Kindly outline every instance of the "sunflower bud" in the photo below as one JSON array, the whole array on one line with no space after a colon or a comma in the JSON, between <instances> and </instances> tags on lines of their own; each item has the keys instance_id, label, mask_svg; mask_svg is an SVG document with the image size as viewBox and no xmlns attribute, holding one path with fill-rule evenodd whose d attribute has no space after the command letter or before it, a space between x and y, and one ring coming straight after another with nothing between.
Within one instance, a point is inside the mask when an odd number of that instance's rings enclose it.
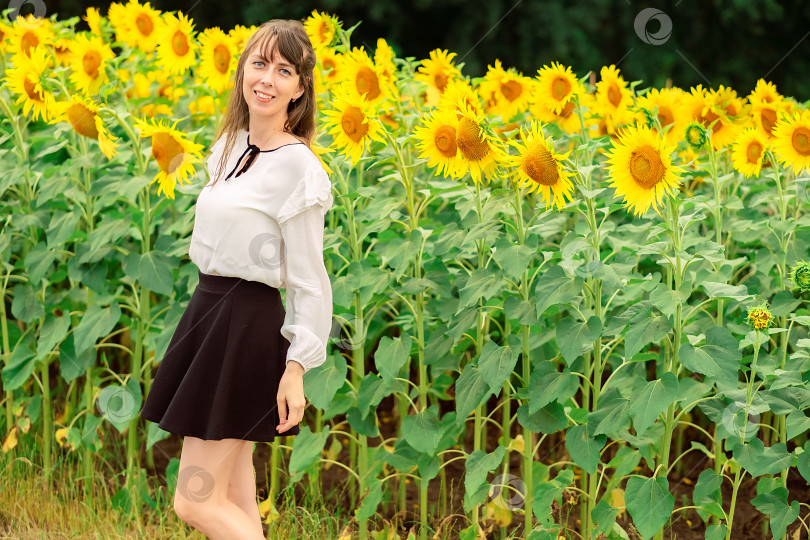
<instances>
[{"instance_id":1,"label":"sunflower bud","mask_svg":"<svg viewBox=\"0 0 810 540\"><path fill-rule=\"evenodd\" d=\"M703 125L698 122L692 122L687 127L685 131L685 140L694 151L698 151L706 145L708 141L708 135L706 130Z\"/></svg>"},{"instance_id":2,"label":"sunflower bud","mask_svg":"<svg viewBox=\"0 0 810 540\"><path fill-rule=\"evenodd\" d=\"M772 313L768 310L767 305L764 303L748 310L747 321L752 327L758 330L767 328L770 324L773 318Z\"/></svg>"},{"instance_id":3,"label":"sunflower bud","mask_svg":"<svg viewBox=\"0 0 810 540\"><path fill-rule=\"evenodd\" d=\"M790 278L798 289L803 292L810 291L810 263L801 260L793 269Z\"/></svg>"}]
</instances>

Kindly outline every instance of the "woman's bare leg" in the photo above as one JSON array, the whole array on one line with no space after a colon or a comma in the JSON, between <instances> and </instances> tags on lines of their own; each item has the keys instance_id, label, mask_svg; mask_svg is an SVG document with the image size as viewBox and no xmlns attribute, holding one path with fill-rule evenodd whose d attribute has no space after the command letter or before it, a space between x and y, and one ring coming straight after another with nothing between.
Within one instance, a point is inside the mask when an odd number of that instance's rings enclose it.
<instances>
[{"instance_id":1,"label":"woman's bare leg","mask_svg":"<svg viewBox=\"0 0 810 540\"><path fill-rule=\"evenodd\" d=\"M247 516L251 518L258 530L263 534L263 529L257 501L256 483L252 458L254 446L252 441L246 441L244 447L240 452L233 470L228 487L228 498L235 504L244 511Z\"/></svg>"},{"instance_id":2,"label":"woman's bare leg","mask_svg":"<svg viewBox=\"0 0 810 540\"><path fill-rule=\"evenodd\" d=\"M255 523L246 513L228 498L228 487L235 464L247 441L234 439L208 440L185 436L181 454L177 485L174 501L174 508L179 518L214 540L229 540L237 538L252 540L264 539L264 535L257 530Z\"/></svg>"}]
</instances>

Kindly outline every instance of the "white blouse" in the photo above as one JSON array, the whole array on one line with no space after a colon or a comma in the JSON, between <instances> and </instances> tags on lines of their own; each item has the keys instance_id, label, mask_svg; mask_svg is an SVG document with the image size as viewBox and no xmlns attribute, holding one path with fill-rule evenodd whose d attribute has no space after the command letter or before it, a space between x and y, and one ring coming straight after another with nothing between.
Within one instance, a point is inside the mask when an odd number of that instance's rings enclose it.
<instances>
[{"instance_id":1,"label":"white blouse","mask_svg":"<svg viewBox=\"0 0 810 540\"><path fill-rule=\"evenodd\" d=\"M324 216L334 203L330 180L317 157L304 143L293 143L259 153L250 167L237 176L237 162L248 147L248 131L240 130L221 178L212 186L218 172L216 168L225 145L226 133L215 144L207 161L211 182L202 189L197 199L194 224L189 251L190 258L202 273L241 278L264 283L272 287L286 289L286 313L281 333L290 343L285 364L292 360L299 362L306 372L324 363L333 314L331 283L323 261Z\"/></svg>"}]
</instances>

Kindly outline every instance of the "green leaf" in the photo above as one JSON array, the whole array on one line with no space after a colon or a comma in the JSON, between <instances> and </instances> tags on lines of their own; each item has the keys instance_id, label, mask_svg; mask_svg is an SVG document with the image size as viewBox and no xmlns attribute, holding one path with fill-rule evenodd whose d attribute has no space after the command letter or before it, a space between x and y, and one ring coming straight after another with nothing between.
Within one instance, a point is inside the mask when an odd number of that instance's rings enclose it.
<instances>
[{"instance_id":1,"label":"green leaf","mask_svg":"<svg viewBox=\"0 0 810 540\"><path fill-rule=\"evenodd\" d=\"M474 450L467 458L465 462L465 476L464 483L466 492L473 492L478 491L481 487L487 483L487 477L488 473L497 468L502 462L506 449L503 445L499 445L493 452L488 454L480 449Z\"/></svg>"},{"instance_id":2,"label":"green leaf","mask_svg":"<svg viewBox=\"0 0 810 540\"><path fill-rule=\"evenodd\" d=\"M473 272L467 279L460 291L460 300L456 314L465 308L476 305L480 298L485 302L494 296L499 295L503 290L505 283L501 275L488 268L477 268Z\"/></svg>"},{"instance_id":3,"label":"green leaf","mask_svg":"<svg viewBox=\"0 0 810 540\"><path fill-rule=\"evenodd\" d=\"M760 512L769 516L770 520L770 528L774 538L782 538L788 526L794 522L799 516L800 509L799 500L794 500L788 506L788 491L783 487L779 487L768 493L762 493L750 501Z\"/></svg>"},{"instance_id":4,"label":"green leaf","mask_svg":"<svg viewBox=\"0 0 810 540\"><path fill-rule=\"evenodd\" d=\"M534 376L530 377L529 392L529 413L534 414L541 409L550 403L556 401L562 404L576 393L579 388L578 377L571 372L559 372L555 371L538 377L536 381ZM539 370L536 370L531 374L533 375Z\"/></svg>"},{"instance_id":5,"label":"green leaf","mask_svg":"<svg viewBox=\"0 0 810 540\"><path fill-rule=\"evenodd\" d=\"M489 384L474 364L466 364L456 382L455 401L455 409L457 413L457 422L460 424L464 423L469 415L492 394Z\"/></svg>"},{"instance_id":6,"label":"green leaf","mask_svg":"<svg viewBox=\"0 0 810 540\"><path fill-rule=\"evenodd\" d=\"M688 283L684 283L680 290L673 290L665 284L661 283L650 293L650 302L663 313L670 318L675 315L678 303L682 304L686 302L690 296L691 290Z\"/></svg>"},{"instance_id":7,"label":"green leaf","mask_svg":"<svg viewBox=\"0 0 810 540\"><path fill-rule=\"evenodd\" d=\"M655 421L657 417L673 403L678 393L678 378L672 373L665 373L661 379L648 382L633 401L629 409L629 413L633 420L637 435L641 436L648 427Z\"/></svg>"},{"instance_id":8,"label":"green leaf","mask_svg":"<svg viewBox=\"0 0 810 540\"><path fill-rule=\"evenodd\" d=\"M725 283L704 281L702 285L709 298L731 298L735 300L742 301L753 297L749 294L745 285L730 285Z\"/></svg>"},{"instance_id":9,"label":"green leaf","mask_svg":"<svg viewBox=\"0 0 810 540\"><path fill-rule=\"evenodd\" d=\"M367 519L377 513L378 507L381 502L383 497L382 488L382 482L374 476L374 478L369 486L365 489L361 495L362 499L361 503L354 513L355 519L360 520Z\"/></svg>"},{"instance_id":10,"label":"green leaf","mask_svg":"<svg viewBox=\"0 0 810 540\"><path fill-rule=\"evenodd\" d=\"M786 418L786 423L787 439L790 440L802 434L810 428L810 418L807 417L804 412L797 410L793 410Z\"/></svg>"},{"instance_id":11,"label":"green leaf","mask_svg":"<svg viewBox=\"0 0 810 540\"><path fill-rule=\"evenodd\" d=\"M591 516L597 525L594 531L594 534L600 535L606 532L615 522L619 512L619 509L612 507L607 501L607 496L603 496L591 512Z\"/></svg>"},{"instance_id":12,"label":"green leaf","mask_svg":"<svg viewBox=\"0 0 810 540\"><path fill-rule=\"evenodd\" d=\"M550 514L551 506L553 501L561 502L561 497L566 488L574 482L574 472L570 469L562 469L554 479L544 481L536 483L533 489L533 494L532 511L539 520L542 520Z\"/></svg>"},{"instance_id":13,"label":"green leaf","mask_svg":"<svg viewBox=\"0 0 810 540\"><path fill-rule=\"evenodd\" d=\"M294 437L293 448L288 467L288 470L292 480L297 482L303 476L303 472L312 465L320 460L324 448L330 434L330 426L325 425L320 432L313 433L307 424L301 427L299 434Z\"/></svg>"},{"instance_id":14,"label":"green leaf","mask_svg":"<svg viewBox=\"0 0 810 540\"><path fill-rule=\"evenodd\" d=\"M334 397L340 388L345 384L348 369L345 358L339 354L335 354L327 357L326 362L317 369L308 371L304 376L304 386L306 395L310 400L314 407L324 410L328 409Z\"/></svg>"},{"instance_id":15,"label":"green leaf","mask_svg":"<svg viewBox=\"0 0 810 540\"><path fill-rule=\"evenodd\" d=\"M524 404L519 407L517 413L518 422L524 427L534 432L538 432L546 434L550 434L565 428L568 423L563 406L556 402L552 402L533 414L529 413L528 405Z\"/></svg>"},{"instance_id":16,"label":"green leaf","mask_svg":"<svg viewBox=\"0 0 810 540\"><path fill-rule=\"evenodd\" d=\"M438 405L432 405L427 409L416 414L407 416L402 419L402 434L408 444L420 452L430 454L434 454L442 437L442 432L440 423L437 417L438 409Z\"/></svg>"},{"instance_id":17,"label":"green leaf","mask_svg":"<svg viewBox=\"0 0 810 540\"><path fill-rule=\"evenodd\" d=\"M726 536L727 529L725 523L720 523L707 526L705 534L705 540L724 540Z\"/></svg>"},{"instance_id":18,"label":"green leaf","mask_svg":"<svg viewBox=\"0 0 810 540\"><path fill-rule=\"evenodd\" d=\"M569 303L578 295L582 292L582 279L578 277L572 278L566 275L563 269L559 266L552 266L538 278L534 292L534 297L536 300L536 314L540 318L549 306L564 303Z\"/></svg>"},{"instance_id":19,"label":"green leaf","mask_svg":"<svg viewBox=\"0 0 810 540\"><path fill-rule=\"evenodd\" d=\"M784 289L776 294L769 305L769 308L772 314L776 317L788 316L802 302L794 297L792 293Z\"/></svg>"},{"instance_id":20,"label":"green leaf","mask_svg":"<svg viewBox=\"0 0 810 540\"><path fill-rule=\"evenodd\" d=\"M133 378L129 378L124 387L114 383L103 388L98 397L98 407L104 419L108 421L121 433L126 430L132 418L138 415L142 404L142 392L139 382Z\"/></svg>"},{"instance_id":21,"label":"green leaf","mask_svg":"<svg viewBox=\"0 0 810 540\"><path fill-rule=\"evenodd\" d=\"M806 442L802 453L798 455L797 464L797 468L802 477L805 479L806 483L810 484L810 445Z\"/></svg>"},{"instance_id":22,"label":"green leaf","mask_svg":"<svg viewBox=\"0 0 810 540\"><path fill-rule=\"evenodd\" d=\"M652 342L657 342L667 335L671 327L669 320L665 316L652 314L649 310L645 310L634 317L630 322L629 328L625 336L625 358L629 362L635 354L641 351L644 346Z\"/></svg>"},{"instance_id":23,"label":"green leaf","mask_svg":"<svg viewBox=\"0 0 810 540\"><path fill-rule=\"evenodd\" d=\"M88 349L92 349L95 343L99 338L107 336L113 329L118 322L121 316L121 311L118 303L114 302L108 307L103 307L95 303L90 305L84 314L80 322L74 331L75 347L78 354Z\"/></svg>"},{"instance_id":24,"label":"green leaf","mask_svg":"<svg viewBox=\"0 0 810 540\"><path fill-rule=\"evenodd\" d=\"M409 358L412 345L412 337L407 333L393 339L388 336L384 336L380 338L379 345L374 355L374 361L378 372L387 385L392 384L396 378L400 376L400 371Z\"/></svg>"},{"instance_id":25,"label":"green leaf","mask_svg":"<svg viewBox=\"0 0 810 540\"><path fill-rule=\"evenodd\" d=\"M699 507L699 513L704 520L708 519L708 514L721 518L725 517L722 507L722 497L721 486L724 478L712 469L705 469L699 476L693 492L693 501L694 505Z\"/></svg>"},{"instance_id":26,"label":"green leaf","mask_svg":"<svg viewBox=\"0 0 810 540\"><path fill-rule=\"evenodd\" d=\"M648 478L633 476L627 480L625 492L625 500L627 509L643 540L649 539L665 525L672 514L674 507L674 497L670 492L666 478Z\"/></svg>"},{"instance_id":27,"label":"green leaf","mask_svg":"<svg viewBox=\"0 0 810 540\"><path fill-rule=\"evenodd\" d=\"M790 467L792 463L793 454L787 452L785 443L780 443L766 448L762 440L755 438L749 443L740 444L739 441L733 445L732 450L734 458L743 468L750 473L752 477L756 477L768 474L776 474Z\"/></svg>"},{"instance_id":28,"label":"green leaf","mask_svg":"<svg viewBox=\"0 0 810 540\"><path fill-rule=\"evenodd\" d=\"M565 440L566 447L574 462L581 468L589 474L593 474L596 470L600 457L600 451L605 445L607 439L606 435L600 435L596 437L589 436L588 431L588 424L573 426L566 431Z\"/></svg>"},{"instance_id":29,"label":"green leaf","mask_svg":"<svg viewBox=\"0 0 810 540\"><path fill-rule=\"evenodd\" d=\"M488 383L490 392L495 395L499 394L504 384L512 374L517 363L520 352L519 341L515 340L514 347L508 345L504 346L499 345L493 341L489 340L485 343L482 349L478 365L478 370L483 379Z\"/></svg>"},{"instance_id":30,"label":"green leaf","mask_svg":"<svg viewBox=\"0 0 810 540\"><path fill-rule=\"evenodd\" d=\"M503 269L506 275L513 280L518 280L527 269L536 251L525 245L508 245L509 241L503 236L496 244L496 249L493 256L497 262ZM506 243L509 247L501 247Z\"/></svg>"},{"instance_id":31,"label":"green leaf","mask_svg":"<svg viewBox=\"0 0 810 540\"><path fill-rule=\"evenodd\" d=\"M705 375L735 386L739 376L738 372L742 358L737 341L726 328L711 326L706 333L706 345L696 348L688 343L682 343L679 352L679 360L682 365L693 372Z\"/></svg>"},{"instance_id":32,"label":"green leaf","mask_svg":"<svg viewBox=\"0 0 810 540\"><path fill-rule=\"evenodd\" d=\"M16 389L20 387L28 380L36 366L36 354L31 349L28 342L20 341L16 346L11 356L7 359L2 371L2 376L3 388L8 391Z\"/></svg>"},{"instance_id":33,"label":"green leaf","mask_svg":"<svg viewBox=\"0 0 810 540\"><path fill-rule=\"evenodd\" d=\"M557 323L556 332L556 341L564 358L569 366L599 337L602 327L601 318L593 316L586 322L578 322L569 317L566 318Z\"/></svg>"},{"instance_id":34,"label":"green leaf","mask_svg":"<svg viewBox=\"0 0 810 540\"><path fill-rule=\"evenodd\" d=\"M151 251L141 255L138 270L138 279L148 290L169 296L171 295L174 284L174 280L172 270L177 264L176 258L170 257L159 251Z\"/></svg>"}]
</instances>

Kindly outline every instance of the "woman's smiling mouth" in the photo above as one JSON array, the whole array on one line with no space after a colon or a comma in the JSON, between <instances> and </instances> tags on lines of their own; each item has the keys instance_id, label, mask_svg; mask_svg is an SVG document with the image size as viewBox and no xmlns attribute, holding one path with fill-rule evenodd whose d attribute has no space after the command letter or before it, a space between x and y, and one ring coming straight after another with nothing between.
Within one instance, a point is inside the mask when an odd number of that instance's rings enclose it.
<instances>
[{"instance_id":1,"label":"woman's smiling mouth","mask_svg":"<svg viewBox=\"0 0 810 540\"><path fill-rule=\"evenodd\" d=\"M259 101L265 103L270 102L275 97L256 90L254 90L254 93Z\"/></svg>"}]
</instances>

